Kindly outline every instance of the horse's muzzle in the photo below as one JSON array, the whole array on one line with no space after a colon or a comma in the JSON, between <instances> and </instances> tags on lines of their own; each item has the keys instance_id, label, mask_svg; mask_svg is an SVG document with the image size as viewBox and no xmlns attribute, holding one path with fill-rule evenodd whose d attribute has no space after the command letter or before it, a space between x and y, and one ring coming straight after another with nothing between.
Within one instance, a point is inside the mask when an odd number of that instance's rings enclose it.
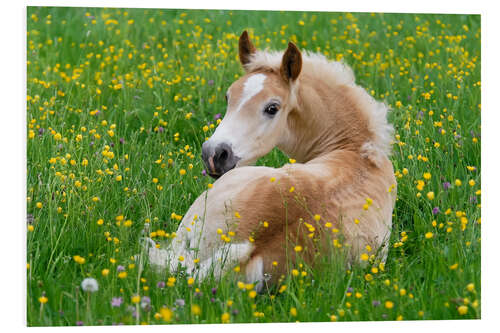
<instances>
[{"instance_id":1,"label":"horse's muzzle","mask_svg":"<svg viewBox=\"0 0 500 333\"><path fill-rule=\"evenodd\" d=\"M235 167L239 159L238 157L234 155L232 148L226 143L221 143L214 147L207 140L202 146L202 158L207 169L207 173L212 177L216 179Z\"/></svg>"}]
</instances>

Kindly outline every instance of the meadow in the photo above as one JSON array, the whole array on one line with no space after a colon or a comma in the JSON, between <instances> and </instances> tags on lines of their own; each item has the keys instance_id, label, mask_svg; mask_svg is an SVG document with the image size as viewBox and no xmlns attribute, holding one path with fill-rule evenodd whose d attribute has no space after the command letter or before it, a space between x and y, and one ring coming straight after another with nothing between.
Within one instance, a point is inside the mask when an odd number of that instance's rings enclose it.
<instances>
[{"instance_id":1,"label":"meadow","mask_svg":"<svg viewBox=\"0 0 500 333\"><path fill-rule=\"evenodd\" d=\"M481 319L481 53L481 24L479 15L458 15L180 10L28 7L27 12L27 277L27 322L29 326L208 323L225 323L459 319ZM340 263L326 263L313 269L301 264L274 289L258 294L235 268L220 281L198 281L183 273L155 272L145 259L141 238L148 235L162 246L173 237L177 226L194 199L215 181L205 174L201 158L201 144L213 133L225 111L224 93L229 85L244 73L238 59L238 36L247 28L256 47L283 50L291 40L302 50L321 52L332 60L343 61L353 68L359 85L391 107L389 118L395 129L392 160L399 187L388 259L384 266L373 261L372 248L364 253L368 266L347 269ZM278 167L288 162L289 158L275 149L257 164ZM99 284L96 292L80 284L89 276Z\"/></svg>"}]
</instances>

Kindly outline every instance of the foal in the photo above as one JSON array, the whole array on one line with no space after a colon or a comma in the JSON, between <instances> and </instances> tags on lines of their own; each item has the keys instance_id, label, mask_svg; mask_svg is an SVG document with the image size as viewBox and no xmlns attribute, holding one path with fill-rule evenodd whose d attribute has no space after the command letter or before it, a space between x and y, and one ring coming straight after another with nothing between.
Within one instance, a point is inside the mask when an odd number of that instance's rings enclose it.
<instances>
[{"instance_id":1,"label":"foal","mask_svg":"<svg viewBox=\"0 0 500 333\"><path fill-rule=\"evenodd\" d=\"M245 30L239 39L239 57L246 74L230 86L226 93L227 109L225 117L209 140L202 145L202 156L209 174L217 179L211 188L197 198L184 217L171 244L165 249L149 248L149 258L153 265L174 270L180 265L186 267L188 273L202 279L213 273L217 277L239 264L249 283L256 283L259 290L265 281L271 284L288 271L288 264L295 261L297 252L311 266L317 257L331 254L319 252L320 246L328 239L338 247L342 246L348 250L350 262L358 261L363 253L372 254L377 253L380 260L385 261L396 194L396 182L389 158L392 128L386 120L387 107L382 103L377 102L363 89L355 84L353 72L345 64L329 61L320 54L301 53L292 42L284 53L273 53L255 50ZM248 166L271 151L275 146L297 161L279 168Z\"/></svg>"}]
</instances>

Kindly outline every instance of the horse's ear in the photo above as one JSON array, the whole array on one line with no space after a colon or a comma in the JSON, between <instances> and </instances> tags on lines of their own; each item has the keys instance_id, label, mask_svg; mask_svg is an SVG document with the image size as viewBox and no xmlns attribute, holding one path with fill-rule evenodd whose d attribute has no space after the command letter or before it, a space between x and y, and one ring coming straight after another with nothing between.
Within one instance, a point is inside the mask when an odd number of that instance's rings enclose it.
<instances>
[{"instance_id":1,"label":"horse's ear","mask_svg":"<svg viewBox=\"0 0 500 333\"><path fill-rule=\"evenodd\" d=\"M302 57L300 52L298 48L293 43L289 42L288 47L283 56L281 65L280 69L280 73L283 79L287 82L292 82L297 79L301 71L302 65Z\"/></svg>"},{"instance_id":2,"label":"horse's ear","mask_svg":"<svg viewBox=\"0 0 500 333\"><path fill-rule=\"evenodd\" d=\"M244 68L250 61L251 55L255 53L256 49L250 40L248 34L248 33L245 29L241 35L239 39L239 55L240 61Z\"/></svg>"}]
</instances>

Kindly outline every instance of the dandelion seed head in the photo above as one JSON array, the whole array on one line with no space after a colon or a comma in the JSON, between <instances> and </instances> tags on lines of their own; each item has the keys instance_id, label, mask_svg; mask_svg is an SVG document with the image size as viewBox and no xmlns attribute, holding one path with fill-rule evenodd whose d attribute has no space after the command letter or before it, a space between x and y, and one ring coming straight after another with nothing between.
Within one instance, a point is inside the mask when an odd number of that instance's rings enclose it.
<instances>
[{"instance_id":1,"label":"dandelion seed head","mask_svg":"<svg viewBox=\"0 0 500 333\"><path fill-rule=\"evenodd\" d=\"M96 279L89 277L91 278L86 278L82 281L81 286L81 287L83 291L92 293L98 291L99 287L98 283Z\"/></svg>"}]
</instances>

